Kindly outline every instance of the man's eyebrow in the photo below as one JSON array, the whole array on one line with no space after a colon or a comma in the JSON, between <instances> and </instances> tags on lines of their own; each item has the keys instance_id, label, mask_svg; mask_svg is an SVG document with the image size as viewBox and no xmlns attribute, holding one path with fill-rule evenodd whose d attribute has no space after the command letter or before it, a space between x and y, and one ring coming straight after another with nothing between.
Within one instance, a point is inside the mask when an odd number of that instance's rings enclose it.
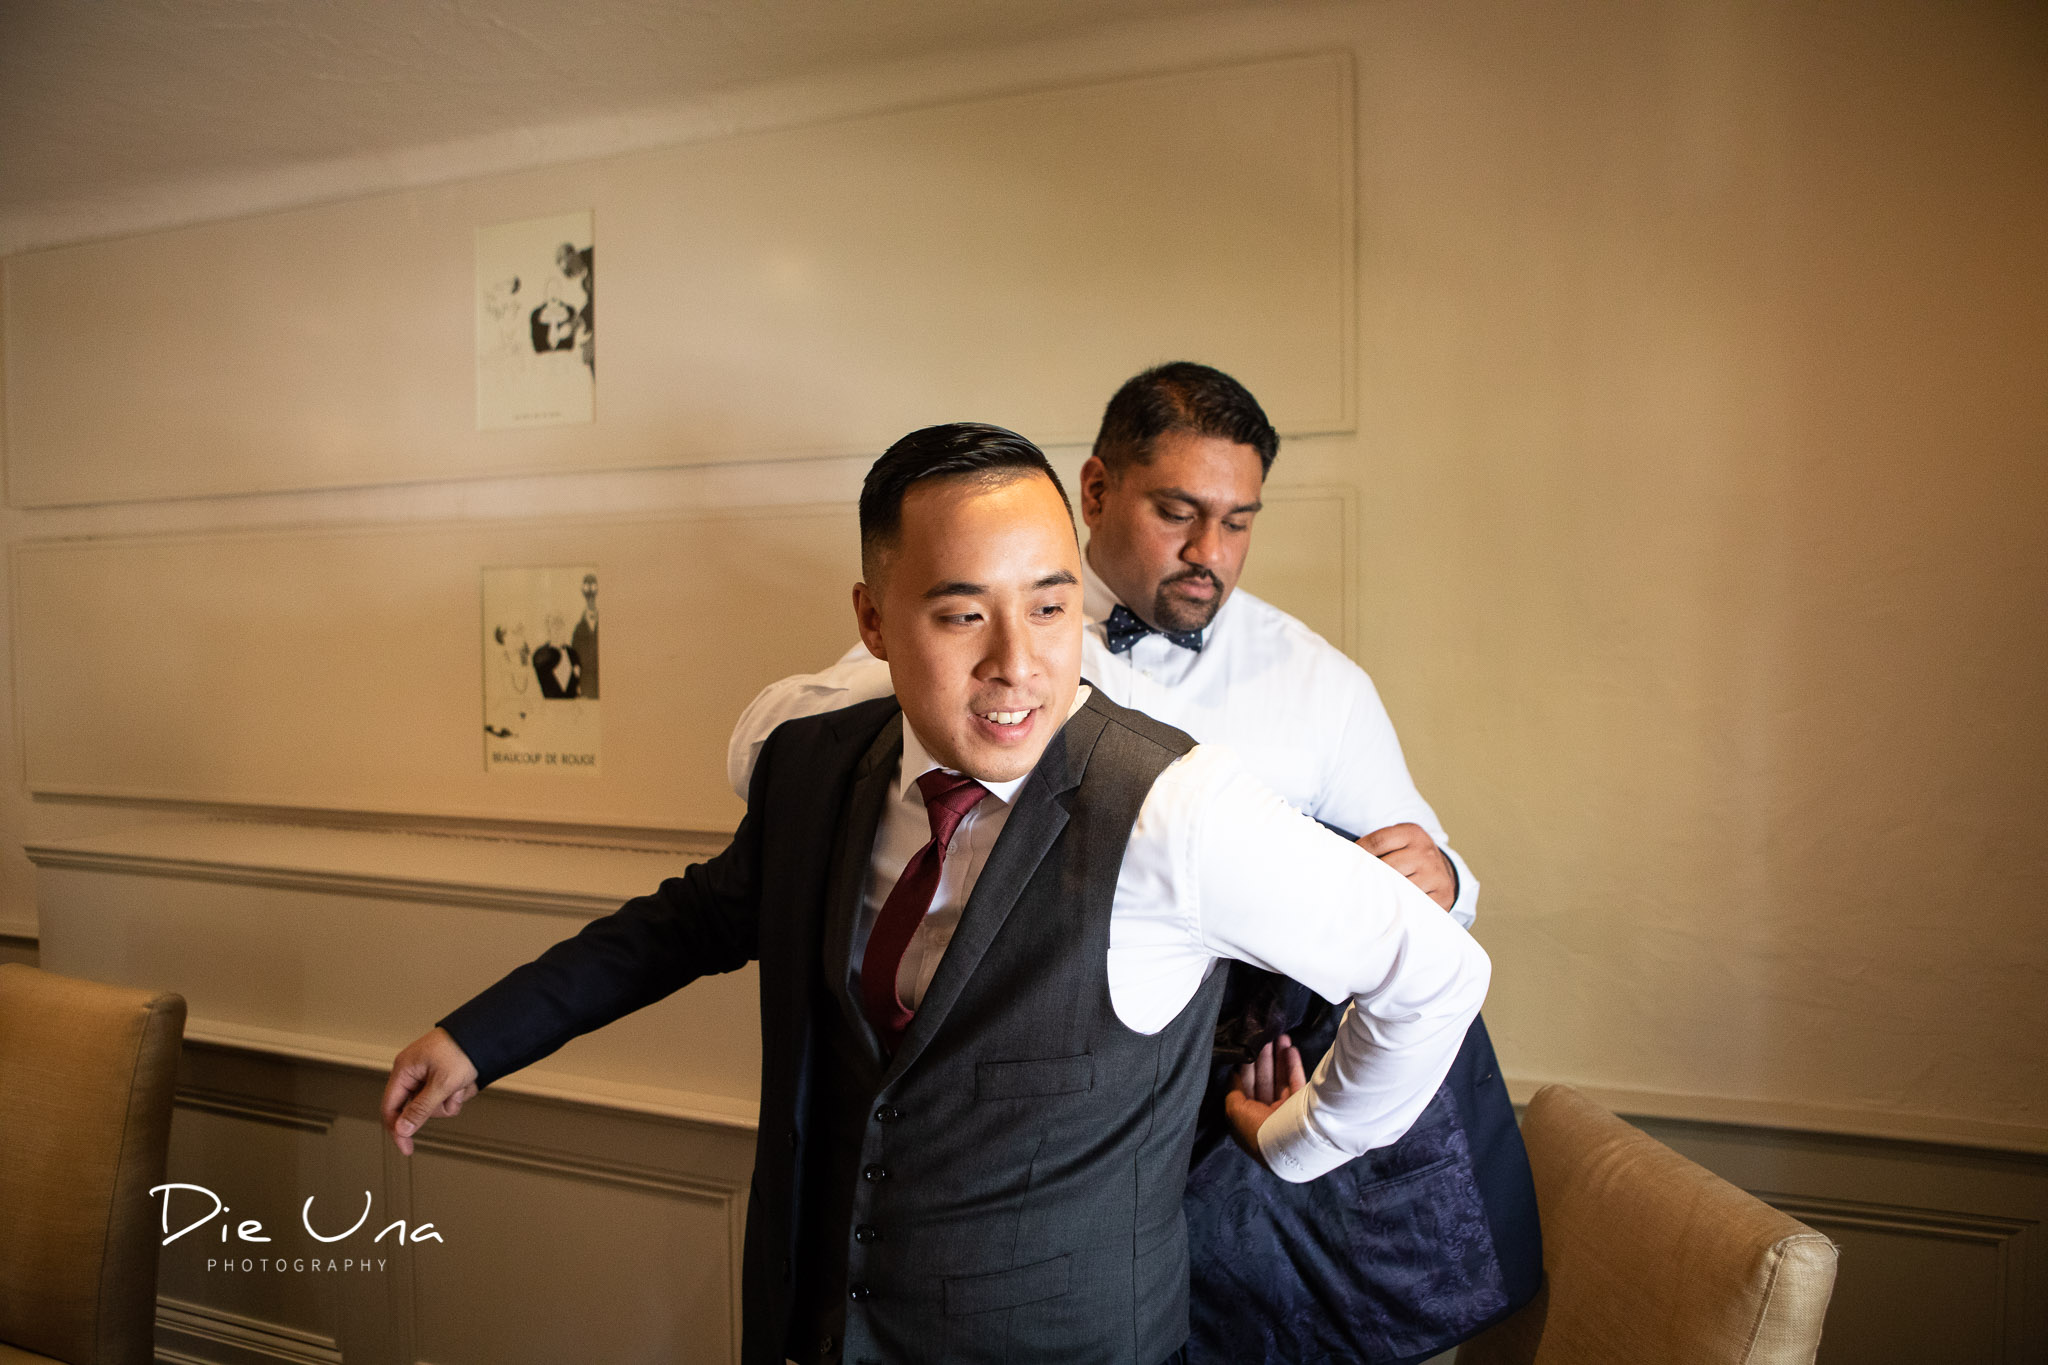
<instances>
[{"instance_id":1,"label":"man's eyebrow","mask_svg":"<svg viewBox=\"0 0 2048 1365\"><path fill-rule=\"evenodd\" d=\"M956 596L975 597L987 595L990 591L986 585L971 582L955 580L942 582L927 590L923 596L927 601ZM1055 587L1074 585L1080 580L1070 571L1059 570L1036 579L1031 586L1034 591Z\"/></svg>"},{"instance_id":2,"label":"man's eyebrow","mask_svg":"<svg viewBox=\"0 0 2048 1365\"><path fill-rule=\"evenodd\" d=\"M1177 487L1167 487L1153 490L1151 495L1185 503L1198 508L1206 507L1205 503L1190 492ZM1259 512L1263 506L1262 500L1256 500L1250 503L1234 507L1225 515L1233 515Z\"/></svg>"}]
</instances>

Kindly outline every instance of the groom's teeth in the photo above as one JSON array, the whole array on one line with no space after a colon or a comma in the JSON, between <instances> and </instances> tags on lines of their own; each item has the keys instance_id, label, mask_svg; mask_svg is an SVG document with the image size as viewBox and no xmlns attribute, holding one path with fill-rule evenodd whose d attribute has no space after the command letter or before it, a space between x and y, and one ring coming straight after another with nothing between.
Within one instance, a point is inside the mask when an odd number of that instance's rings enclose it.
<instances>
[{"instance_id":1,"label":"groom's teeth","mask_svg":"<svg viewBox=\"0 0 2048 1365\"><path fill-rule=\"evenodd\" d=\"M996 712L982 713L985 718L998 725L1012 725L1021 723L1029 714L1028 710L1022 711Z\"/></svg>"}]
</instances>

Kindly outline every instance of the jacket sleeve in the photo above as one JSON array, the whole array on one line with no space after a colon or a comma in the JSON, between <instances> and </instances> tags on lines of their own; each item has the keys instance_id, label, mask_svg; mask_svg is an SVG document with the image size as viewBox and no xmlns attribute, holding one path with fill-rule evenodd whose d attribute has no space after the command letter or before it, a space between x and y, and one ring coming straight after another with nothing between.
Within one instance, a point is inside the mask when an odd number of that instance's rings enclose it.
<instances>
[{"instance_id":1,"label":"jacket sleeve","mask_svg":"<svg viewBox=\"0 0 2048 1365\"><path fill-rule=\"evenodd\" d=\"M759 817L749 813L725 851L662 882L652 894L635 898L522 965L439 1021L477 1066L479 1088L546 1057L574 1038L661 999L701 976L735 970L758 957ZM765 784L766 753L756 774L756 789Z\"/></svg>"}]
</instances>

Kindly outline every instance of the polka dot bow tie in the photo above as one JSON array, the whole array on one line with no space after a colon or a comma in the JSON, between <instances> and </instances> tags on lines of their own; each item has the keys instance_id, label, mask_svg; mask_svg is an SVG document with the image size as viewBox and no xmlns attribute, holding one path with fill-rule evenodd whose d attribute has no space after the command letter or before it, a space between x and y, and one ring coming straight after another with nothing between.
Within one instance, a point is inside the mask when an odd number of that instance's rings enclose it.
<instances>
[{"instance_id":1,"label":"polka dot bow tie","mask_svg":"<svg viewBox=\"0 0 2048 1365\"><path fill-rule=\"evenodd\" d=\"M1117 604L1105 621L1106 646L1112 654L1121 654L1129 652L1138 640L1148 634L1162 634L1170 643L1199 654L1204 643L1204 630L1182 631L1156 630L1139 619L1123 605Z\"/></svg>"}]
</instances>

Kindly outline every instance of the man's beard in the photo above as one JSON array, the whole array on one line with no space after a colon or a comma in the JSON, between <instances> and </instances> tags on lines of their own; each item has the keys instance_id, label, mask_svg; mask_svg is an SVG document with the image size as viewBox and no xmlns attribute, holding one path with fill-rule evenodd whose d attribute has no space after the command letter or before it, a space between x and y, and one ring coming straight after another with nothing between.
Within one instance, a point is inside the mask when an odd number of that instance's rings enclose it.
<instances>
[{"instance_id":1,"label":"man's beard","mask_svg":"<svg viewBox=\"0 0 2048 1365\"><path fill-rule=\"evenodd\" d=\"M1191 568L1164 580L1155 593L1150 623L1159 629L1179 632L1203 630L1209 625L1224 599L1223 584L1207 569ZM1169 592L1171 586L1177 583L1207 579L1214 589L1214 594L1206 603L1192 602Z\"/></svg>"}]
</instances>

